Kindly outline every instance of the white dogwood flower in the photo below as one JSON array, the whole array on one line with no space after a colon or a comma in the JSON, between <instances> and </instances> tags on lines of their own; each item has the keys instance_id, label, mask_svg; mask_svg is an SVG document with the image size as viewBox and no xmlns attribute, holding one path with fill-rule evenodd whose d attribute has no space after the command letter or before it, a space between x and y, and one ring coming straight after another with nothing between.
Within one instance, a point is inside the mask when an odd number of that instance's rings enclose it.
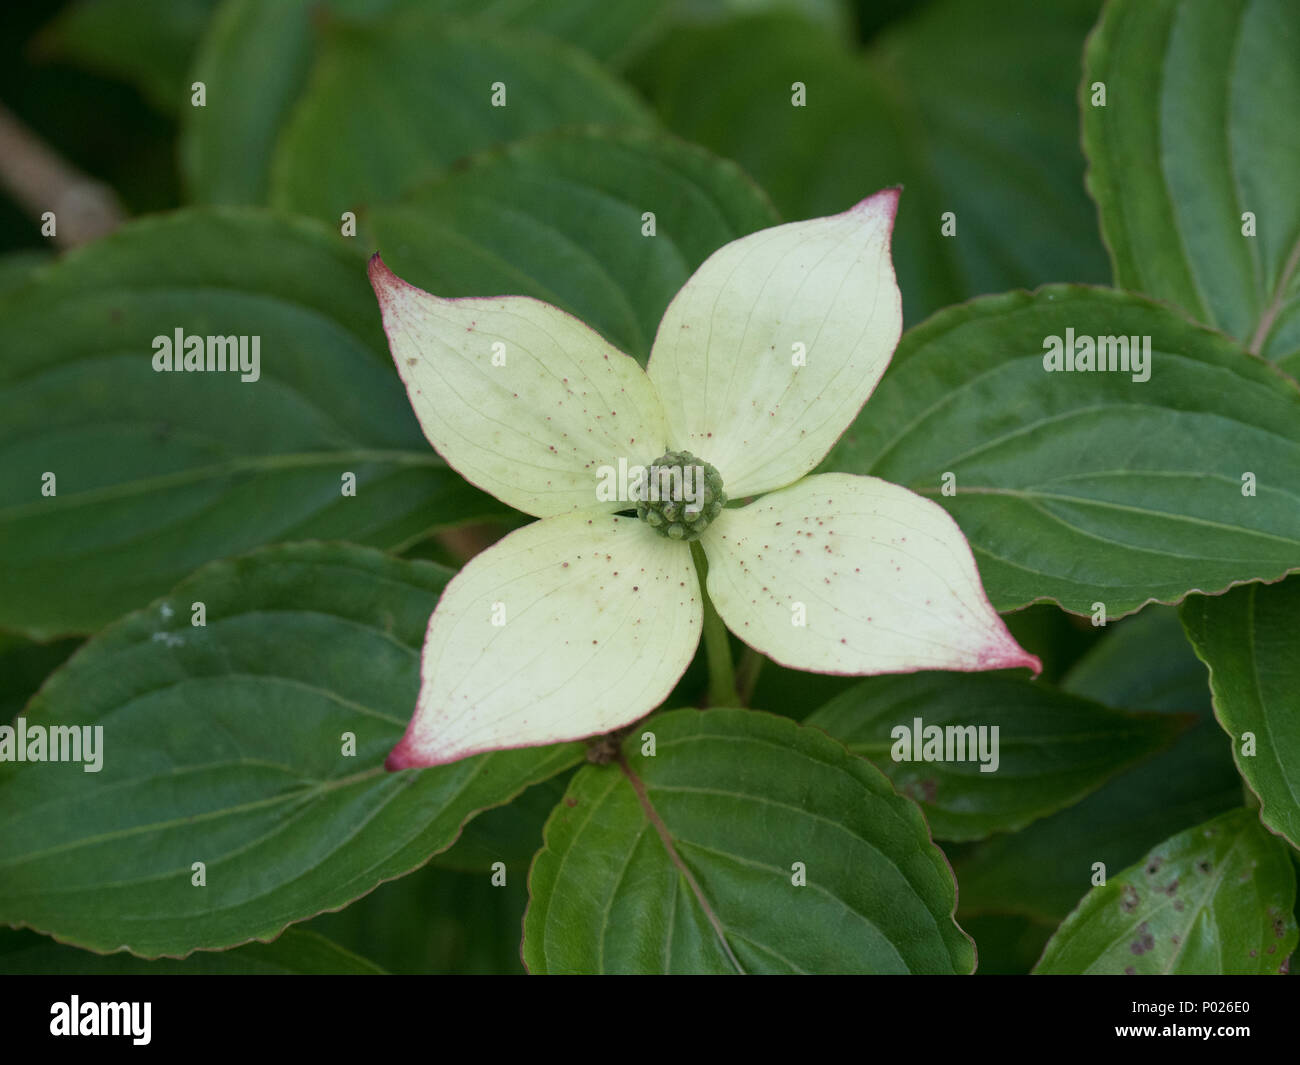
<instances>
[{"instance_id":1,"label":"white dogwood flower","mask_svg":"<svg viewBox=\"0 0 1300 1065\"><path fill-rule=\"evenodd\" d=\"M884 372L901 333L901 302L889 250L899 191L889 188L838 215L768 228L723 246L700 267L666 308L646 370L568 313L529 297L441 299L399 280L376 255L369 266L391 351L426 437L451 468L504 503L541 519L513 532L471 560L448 584L427 626L418 703L405 736L387 760L393 769L448 763L480 752L578 739L627 726L664 702L691 661L700 641L705 607L690 542L696 539L707 560L707 596L731 632L782 666L851 675L1040 666L1014 640L984 595L970 548L956 523L935 503L876 477L811 473L859 412ZM618 500L597 488L619 462L649 466L660 463L711 466L709 503L683 516L679 509Z\"/></svg>"}]
</instances>

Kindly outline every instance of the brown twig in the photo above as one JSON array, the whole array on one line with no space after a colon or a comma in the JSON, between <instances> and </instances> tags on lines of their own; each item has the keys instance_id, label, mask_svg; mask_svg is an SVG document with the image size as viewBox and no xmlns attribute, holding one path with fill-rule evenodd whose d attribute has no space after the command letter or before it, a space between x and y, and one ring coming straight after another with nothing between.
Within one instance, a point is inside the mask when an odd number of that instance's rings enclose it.
<instances>
[{"instance_id":1,"label":"brown twig","mask_svg":"<svg viewBox=\"0 0 1300 1065\"><path fill-rule=\"evenodd\" d=\"M62 158L0 103L0 182L18 204L40 221L45 212L53 212L55 223L52 239L61 248L70 248L89 242L117 228L124 219L124 213L116 196L110 187L82 173Z\"/></svg>"},{"instance_id":2,"label":"brown twig","mask_svg":"<svg viewBox=\"0 0 1300 1065\"><path fill-rule=\"evenodd\" d=\"M434 535L437 542L462 564L467 562L501 538L509 530L504 528L498 523L473 523L444 530Z\"/></svg>"}]
</instances>

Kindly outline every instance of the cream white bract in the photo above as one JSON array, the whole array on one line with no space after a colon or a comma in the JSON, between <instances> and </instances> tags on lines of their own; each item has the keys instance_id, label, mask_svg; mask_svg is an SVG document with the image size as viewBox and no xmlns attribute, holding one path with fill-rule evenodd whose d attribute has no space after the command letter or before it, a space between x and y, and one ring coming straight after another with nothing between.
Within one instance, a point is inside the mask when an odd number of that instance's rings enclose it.
<instances>
[{"instance_id":1,"label":"cream white bract","mask_svg":"<svg viewBox=\"0 0 1300 1065\"><path fill-rule=\"evenodd\" d=\"M633 505L599 498L596 471L625 462L648 463L667 451L686 451L717 468L728 500L758 499L722 510L701 534L709 596L726 625L746 643L779 663L799 669L861 675L930 669L980 670L1039 664L1014 641L984 595L969 546L955 523L939 505L874 477L810 473L853 420L877 384L901 335L901 303L889 251L899 191L890 188L839 215L773 227L732 242L708 258L671 302L657 332L647 371L564 311L527 297L441 299L399 280L376 255L370 269L391 351L427 438L449 465L505 503L539 518L477 556L449 583L430 621L423 652L421 692L406 735L389 757L389 768L437 765L493 749L531 746L591 736L628 725L664 701L690 662L701 637L703 605L690 548L626 513Z\"/></svg>"}]
</instances>

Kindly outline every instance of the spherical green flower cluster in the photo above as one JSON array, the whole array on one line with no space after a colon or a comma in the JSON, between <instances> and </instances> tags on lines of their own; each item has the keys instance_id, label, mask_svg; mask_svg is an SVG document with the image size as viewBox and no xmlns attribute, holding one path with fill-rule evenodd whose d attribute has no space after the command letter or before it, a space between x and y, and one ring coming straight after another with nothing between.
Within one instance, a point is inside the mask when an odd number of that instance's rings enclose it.
<instances>
[{"instance_id":1,"label":"spherical green flower cluster","mask_svg":"<svg viewBox=\"0 0 1300 1065\"><path fill-rule=\"evenodd\" d=\"M716 468L686 451L669 451L650 465L644 494L646 498L637 503L637 516L664 536L674 540L689 541L697 539L707 526L717 517L727 500L720 475Z\"/></svg>"}]
</instances>

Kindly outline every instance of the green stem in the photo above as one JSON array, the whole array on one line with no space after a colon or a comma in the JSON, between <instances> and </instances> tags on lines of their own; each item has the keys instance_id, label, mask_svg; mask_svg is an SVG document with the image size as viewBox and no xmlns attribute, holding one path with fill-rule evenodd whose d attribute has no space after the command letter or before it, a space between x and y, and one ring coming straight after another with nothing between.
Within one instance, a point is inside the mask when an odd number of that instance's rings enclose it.
<instances>
[{"instance_id":1,"label":"green stem","mask_svg":"<svg viewBox=\"0 0 1300 1065\"><path fill-rule=\"evenodd\" d=\"M708 705L716 707L741 705L737 692L734 669L730 649L728 632L712 603L706 590L707 562L698 541L693 541L690 546L697 570L703 607L703 638L709 670Z\"/></svg>"},{"instance_id":2,"label":"green stem","mask_svg":"<svg viewBox=\"0 0 1300 1065\"><path fill-rule=\"evenodd\" d=\"M763 657L751 647L746 646L736 667L736 680L738 693L743 705L747 707L751 705L754 692L760 671L764 661Z\"/></svg>"}]
</instances>

